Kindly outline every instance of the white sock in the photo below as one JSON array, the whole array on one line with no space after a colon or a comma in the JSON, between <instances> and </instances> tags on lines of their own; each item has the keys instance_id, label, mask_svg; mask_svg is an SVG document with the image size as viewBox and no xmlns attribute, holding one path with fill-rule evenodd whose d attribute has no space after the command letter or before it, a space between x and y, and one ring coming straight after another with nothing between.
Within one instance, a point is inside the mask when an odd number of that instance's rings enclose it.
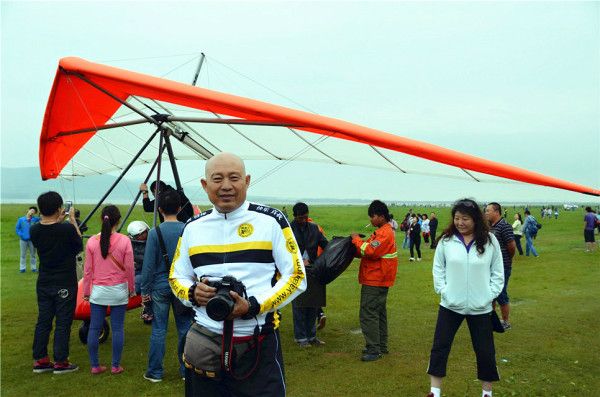
<instances>
[{"instance_id":1,"label":"white sock","mask_svg":"<svg viewBox=\"0 0 600 397\"><path fill-rule=\"evenodd\" d=\"M430 392L433 393L434 397L441 397L441 388L431 387Z\"/></svg>"},{"instance_id":2,"label":"white sock","mask_svg":"<svg viewBox=\"0 0 600 397\"><path fill-rule=\"evenodd\" d=\"M492 397L492 391L487 391L482 389L482 397L486 397L487 396Z\"/></svg>"}]
</instances>

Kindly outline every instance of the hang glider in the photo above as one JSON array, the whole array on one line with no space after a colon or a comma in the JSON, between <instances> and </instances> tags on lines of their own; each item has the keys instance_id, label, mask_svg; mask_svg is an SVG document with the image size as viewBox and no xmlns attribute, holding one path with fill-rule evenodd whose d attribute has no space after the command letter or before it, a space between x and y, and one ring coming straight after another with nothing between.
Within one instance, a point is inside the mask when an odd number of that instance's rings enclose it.
<instances>
[{"instance_id":1,"label":"hang glider","mask_svg":"<svg viewBox=\"0 0 600 397\"><path fill-rule=\"evenodd\" d=\"M63 175L84 175L122 169L141 146L134 164L152 164L155 156L144 155L143 151L150 147L155 148L148 133L149 124L158 131L168 131L168 135L182 143L171 157L177 159L206 159L222 151L231 151L246 159L303 160L386 168L405 173L420 172L423 162L436 165L431 174L480 180L482 176L489 175L516 181L568 190L600 197L600 190L427 143L376 130L337 119L211 90L87 61L79 58L69 57L60 60L48 102L40 138L39 160L42 179L51 179ZM73 161L77 153L84 153L88 163L80 157L69 174L65 165ZM90 140L98 143L93 150L88 148Z\"/></svg>"}]
</instances>

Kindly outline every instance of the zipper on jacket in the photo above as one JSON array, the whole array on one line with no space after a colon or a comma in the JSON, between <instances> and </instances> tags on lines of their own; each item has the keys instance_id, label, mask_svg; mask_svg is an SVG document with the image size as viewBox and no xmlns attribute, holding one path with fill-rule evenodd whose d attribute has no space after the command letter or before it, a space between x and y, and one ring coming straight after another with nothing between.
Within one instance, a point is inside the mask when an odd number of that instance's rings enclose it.
<instances>
[{"instance_id":1,"label":"zipper on jacket","mask_svg":"<svg viewBox=\"0 0 600 397\"><path fill-rule=\"evenodd\" d=\"M224 221L225 223L223 229L223 240L226 244L226 248L223 257L223 265L227 264L227 258L230 242L228 237L229 220L227 217L227 213L224 213ZM225 266L225 274L229 274L229 270L227 266Z\"/></svg>"}]
</instances>

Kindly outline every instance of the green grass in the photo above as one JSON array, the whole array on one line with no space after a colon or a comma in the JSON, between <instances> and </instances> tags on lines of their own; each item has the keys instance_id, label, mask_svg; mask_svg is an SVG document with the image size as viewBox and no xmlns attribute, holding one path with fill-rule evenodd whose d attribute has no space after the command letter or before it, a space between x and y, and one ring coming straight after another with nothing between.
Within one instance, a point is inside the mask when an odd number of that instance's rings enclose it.
<instances>
[{"instance_id":1,"label":"green grass","mask_svg":"<svg viewBox=\"0 0 600 397\"><path fill-rule=\"evenodd\" d=\"M509 290L513 305L511 317L513 329L496 337L497 361L502 380L494 385L494 396L594 396L600 389L600 305L600 250L592 254L584 252L582 231L583 215L580 211L562 212L558 220L544 220L536 245L541 256L537 258L516 257ZM365 341L358 331L359 286L357 280L358 262L354 262L348 270L328 287L327 326L318 336L328 343L322 348L299 349L293 342L291 311L289 306L284 308L281 330L288 392L290 396L423 396L430 389L426 371L436 318L438 298L433 292L431 270L433 251L424 247L422 263L409 263L407 251L401 251L396 285L390 289L388 304L391 353L378 362L364 363L358 360ZM141 324L138 310L128 313L125 326L126 340L123 355L124 375L90 376L87 351L77 338L79 321L73 323L70 359L82 367L79 372L62 376L32 373L31 347L37 314L35 287L36 274L18 274L18 241L14 233L14 225L18 216L25 212L26 205L2 205L1 226L1 396L174 396L183 394L183 382L178 376L176 360L176 336L173 322L169 328L164 382L153 385L141 378L146 366L150 327ZM466 325L457 334L449 360L448 375L444 383L444 396L480 396L480 386L476 379L475 362ZM372 229L363 227L368 223L365 207L353 206L311 207L311 216L323 226L328 236L345 235L353 231L369 234ZM110 341L100 347L100 356L103 363L110 361ZM449 221L449 209L437 209L442 226ZM407 208L393 208L397 218L401 218ZM98 231L98 221L90 223L90 231ZM142 219L138 208L131 219ZM429 213L431 208L414 210ZM512 220L513 209L509 207L509 215Z\"/></svg>"}]
</instances>

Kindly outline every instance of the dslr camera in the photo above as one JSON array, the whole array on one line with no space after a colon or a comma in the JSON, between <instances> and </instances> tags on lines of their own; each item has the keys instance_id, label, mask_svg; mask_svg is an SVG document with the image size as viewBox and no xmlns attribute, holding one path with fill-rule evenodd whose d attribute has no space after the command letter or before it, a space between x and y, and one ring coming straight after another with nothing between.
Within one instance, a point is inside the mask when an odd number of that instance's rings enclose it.
<instances>
[{"instance_id":1,"label":"dslr camera","mask_svg":"<svg viewBox=\"0 0 600 397\"><path fill-rule=\"evenodd\" d=\"M221 278L217 277L208 277L205 282L208 285L217 289L215 296L209 300L206 306L207 315L212 319L216 321L224 321L232 312L234 307L235 301L229 294L231 290L243 297L246 297L246 288L243 283L232 276L228 275Z\"/></svg>"}]
</instances>

